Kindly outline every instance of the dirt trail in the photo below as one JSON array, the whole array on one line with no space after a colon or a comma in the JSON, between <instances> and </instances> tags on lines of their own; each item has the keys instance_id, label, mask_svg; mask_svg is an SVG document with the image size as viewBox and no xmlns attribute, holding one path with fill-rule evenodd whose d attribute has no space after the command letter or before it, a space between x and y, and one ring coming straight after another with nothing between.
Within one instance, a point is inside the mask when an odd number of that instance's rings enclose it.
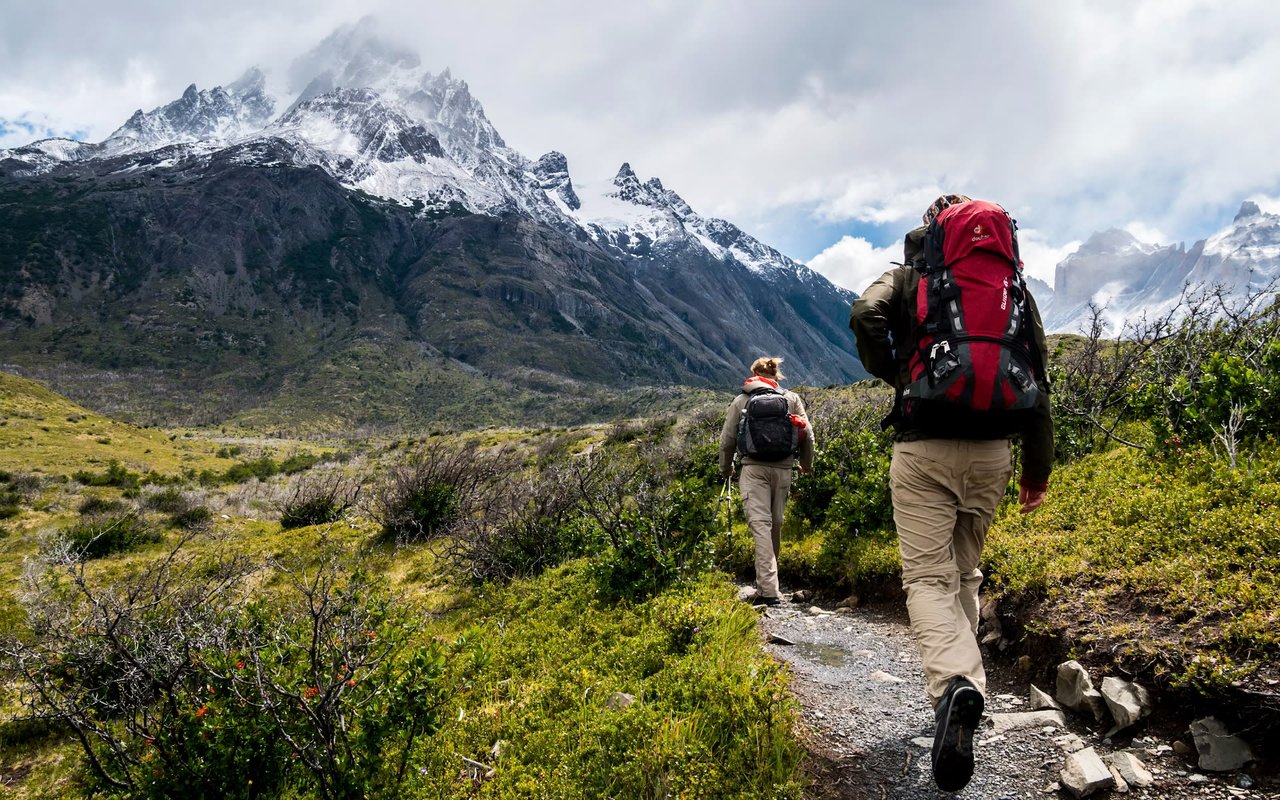
<instances>
[{"instance_id":1,"label":"dirt trail","mask_svg":"<svg viewBox=\"0 0 1280 800\"><path fill-rule=\"evenodd\" d=\"M808 606L787 602L765 611L760 623L768 651L792 666L792 690L803 707L804 735L811 756L812 800L921 800L952 797L991 800L1070 797L1056 783L1067 753L1056 740L1072 732L1102 755L1125 748L1139 757L1156 778L1152 787L1132 789L1125 797L1146 800L1150 798L1280 798L1280 785L1259 785L1241 773L1199 774L1188 761L1172 752L1171 735L1140 729L1137 738L1106 742L1101 733L1069 715L1068 730L1039 726L995 734L987 717L975 738L977 766L973 782L958 794L943 793L932 785L929 753L933 732L933 714L923 692L923 672L902 606L888 604L837 613L817 613ZM1028 711L1029 680L989 658L988 713ZM1097 797L1121 795L1101 792Z\"/></svg>"}]
</instances>

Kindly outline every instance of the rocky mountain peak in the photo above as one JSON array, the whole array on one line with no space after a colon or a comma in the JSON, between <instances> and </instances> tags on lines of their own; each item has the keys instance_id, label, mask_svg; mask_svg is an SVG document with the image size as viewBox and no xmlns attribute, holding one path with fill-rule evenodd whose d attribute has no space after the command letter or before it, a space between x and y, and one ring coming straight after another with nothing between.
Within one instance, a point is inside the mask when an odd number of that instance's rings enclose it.
<instances>
[{"instance_id":1,"label":"rocky mountain peak","mask_svg":"<svg viewBox=\"0 0 1280 800\"><path fill-rule=\"evenodd\" d=\"M545 191L552 191L563 201L568 208L575 210L581 208L581 202L573 188L568 169L567 159L561 152L551 151L540 157L534 165L532 170L538 182L539 187Z\"/></svg>"},{"instance_id":2,"label":"rocky mountain peak","mask_svg":"<svg viewBox=\"0 0 1280 800\"><path fill-rule=\"evenodd\" d=\"M1233 222L1238 223L1248 218L1260 215L1262 213L1260 207L1254 202L1246 200L1242 204Z\"/></svg>"},{"instance_id":3,"label":"rocky mountain peak","mask_svg":"<svg viewBox=\"0 0 1280 800\"><path fill-rule=\"evenodd\" d=\"M287 112L271 127L271 131L299 137L312 145L359 159L391 163L408 160L423 164L428 156L441 158L444 154L439 140L422 125L388 102L379 93L367 88L352 89L340 88L297 104ZM345 137L354 138L355 148L346 153L333 140Z\"/></svg>"},{"instance_id":4,"label":"rocky mountain peak","mask_svg":"<svg viewBox=\"0 0 1280 800\"><path fill-rule=\"evenodd\" d=\"M1112 253L1138 244L1138 240L1130 232L1117 228L1113 228L1102 231L1095 232L1081 245L1078 252L1084 254Z\"/></svg>"}]
</instances>

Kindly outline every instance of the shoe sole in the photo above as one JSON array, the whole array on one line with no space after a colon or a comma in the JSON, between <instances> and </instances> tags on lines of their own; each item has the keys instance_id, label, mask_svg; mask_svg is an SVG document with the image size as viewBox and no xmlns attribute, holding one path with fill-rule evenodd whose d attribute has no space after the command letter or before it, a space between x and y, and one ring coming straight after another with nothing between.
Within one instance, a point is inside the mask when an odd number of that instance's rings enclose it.
<instances>
[{"instance_id":1,"label":"shoe sole","mask_svg":"<svg viewBox=\"0 0 1280 800\"><path fill-rule=\"evenodd\" d=\"M955 691L950 699L948 718L941 745L933 765L935 784L943 791L954 792L963 788L969 783L974 771L973 737L984 709L983 695L973 686L962 686Z\"/></svg>"}]
</instances>

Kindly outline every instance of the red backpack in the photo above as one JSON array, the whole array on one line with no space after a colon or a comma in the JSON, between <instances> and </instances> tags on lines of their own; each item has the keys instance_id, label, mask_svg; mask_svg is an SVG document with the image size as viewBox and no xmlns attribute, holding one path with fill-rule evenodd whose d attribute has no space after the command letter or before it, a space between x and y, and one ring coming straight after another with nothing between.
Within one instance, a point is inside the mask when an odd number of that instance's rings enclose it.
<instances>
[{"instance_id":1,"label":"red backpack","mask_svg":"<svg viewBox=\"0 0 1280 800\"><path fill-rule=\"evenodd\" d=\"M1036 381L1044 375L1030 331L1030 310L1019 257L1015 222L1002 207L986 201L969 201L945 208L929 226L924 243L924 263L915 265L920 274L915 312L917 343L908 360L909 382L902 392L902 414L909 425L930 428L971 421L982 430L967 432L988 435L998 428L1011 433L1019 428L1021 413L1035 406L1041 393ZM962 439L967 431L956 431Z\"/></svg>"}]
</instances>

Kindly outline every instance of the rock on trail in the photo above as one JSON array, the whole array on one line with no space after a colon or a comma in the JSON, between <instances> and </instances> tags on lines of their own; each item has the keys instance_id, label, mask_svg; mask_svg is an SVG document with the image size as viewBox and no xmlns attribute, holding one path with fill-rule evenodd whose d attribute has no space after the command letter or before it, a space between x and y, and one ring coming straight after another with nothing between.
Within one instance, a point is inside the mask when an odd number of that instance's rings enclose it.
<instances>
[{"instance_id":1,"label":"rock on trail","mask_svg":"<svg viewBox=\"0 0 1280 800\"><path fill-rule=\"evenodd\" d=\"M1233 775L1206 775L1156 735L1113 741L1104 739L1104 730L1074 715L1033 709L1028 678L1006 664L988 658L987 714L975 737L976 771L970 785L957 794L941 792L933 785L930 764L934 714L925 696L923 672L903 607L892 603L833 612L784 600L782 605L759 609L765 650L792 667L792 691L802 708L801 735L809 755L810 800L921 800L950 797L995 800L1073 797L1071 790L1060 782L1069 755L1083 748L1095 748L1103 759L1114 753L1130 753L1151 773L1150 786L1128 785L1122 797L1139 799L1277 798L1271 787L1239 788ZM1097 790L1091 797L1122 796L1117 789Z\"/></svg>"}]
</instances>

